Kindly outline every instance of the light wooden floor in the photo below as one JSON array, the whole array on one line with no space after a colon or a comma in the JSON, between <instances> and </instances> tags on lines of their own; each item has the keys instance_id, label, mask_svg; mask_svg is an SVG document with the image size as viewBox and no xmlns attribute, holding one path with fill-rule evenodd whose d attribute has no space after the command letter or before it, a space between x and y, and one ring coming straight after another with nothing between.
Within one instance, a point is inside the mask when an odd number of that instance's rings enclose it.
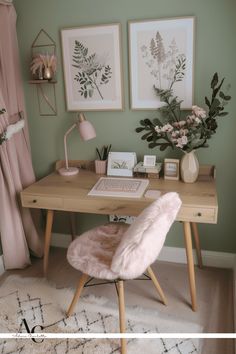
<instances>
[{"instance_id":1,"label":"light wooden floor","mask_svg":"<svg viewBox=\"0 0 236 354\"><path fill-rule=\"evenodd\" d=\"M195 313L191 310L189 301L188 280L186 266L167 262L157 262L153 268L168 299L168 307L163 306L157 299L153 284L149 281L131 281L125 282L125 300L127 306L137 305L143 307L154 309L166 314L170 314L198 324L203 327L203 332L234 332L233 321L233 275L231 270L212 268L196 269L197 294L198 304L198 311ZM54 282L57 287L69 287L74 288L77 283L79 273L70 266L66 260L66 250L58 248L51 248L50 255L48 279ZM233 344L233 340L226 340L212 339L203 341L203 350L202 354L234 354ZM0 285L8 275L16 274L27 277L42 277L42 260L37 259L33 259L33 265L24 270L12 271L5 272L0 278ZM114 285L110 285L100 286L85 289L84 294L93 292L94 295L109 297L115 302L117 301Z\"/></svg>"}]
</instances>

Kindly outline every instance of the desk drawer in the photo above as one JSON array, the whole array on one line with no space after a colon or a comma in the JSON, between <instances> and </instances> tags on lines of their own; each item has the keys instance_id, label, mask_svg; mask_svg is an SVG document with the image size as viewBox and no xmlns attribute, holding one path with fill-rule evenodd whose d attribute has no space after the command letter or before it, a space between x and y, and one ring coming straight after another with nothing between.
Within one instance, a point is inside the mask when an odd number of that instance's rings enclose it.
<instances>
[{"instance_id":1,"label":"desk drawer","mask_svg":"<svg viewBox=\"0 0 236 354\"><path fill-rule=\"evenodd\" d=\"M63 204L63 202L61 198L51 197L31 196L23 195L21 196L22 204L25 207L33 208L48 209L58 209L62 208Z\"/></svg>"},{"instance_id":2,"label":"desk drawer","mask_svg":"<svg viewBox=\"0 0 236 354\"><path fill-rule=\"evenodd\" d=\"M215 208L189 207L185 207L183 206L180 211L177 217L177 220L185 221L189 221L203 223L216 223L217 219L217 211Z\"/></svg>"}]
</instances>

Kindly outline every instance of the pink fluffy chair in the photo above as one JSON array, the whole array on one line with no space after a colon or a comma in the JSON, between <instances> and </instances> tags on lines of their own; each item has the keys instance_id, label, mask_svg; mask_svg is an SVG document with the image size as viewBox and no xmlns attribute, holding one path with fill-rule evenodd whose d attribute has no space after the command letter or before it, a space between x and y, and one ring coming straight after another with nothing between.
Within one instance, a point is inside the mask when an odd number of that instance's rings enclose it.
<instances>
[{"instance_id":1,"label":"pink fluffy chair","mask_svg":"<svg viewBox=\"0 0 236 354\"><path fill-rule=\"evenodd\" d=\"M124 280L133 279L137 278L147 270L148 273L161 298L162 302L166 305L167 301L157 279L150 266L157 258L163 246L167 234L176 217L181 205L181 201L177 193L171 192L165 194L155 201L148 207L141 212L132 225L129 226L123 223L111 223L91 229L80 236L70 244L67 255L67 259L72 266L82 272L78 286L71 304L67 312L67 316L71 315L85 285L90 277L114 282L118 290L120 325L120 332L124 333L125 329ZM121 338L121 353L126 354L126 340Z\"/></svg>"}]
</instances>

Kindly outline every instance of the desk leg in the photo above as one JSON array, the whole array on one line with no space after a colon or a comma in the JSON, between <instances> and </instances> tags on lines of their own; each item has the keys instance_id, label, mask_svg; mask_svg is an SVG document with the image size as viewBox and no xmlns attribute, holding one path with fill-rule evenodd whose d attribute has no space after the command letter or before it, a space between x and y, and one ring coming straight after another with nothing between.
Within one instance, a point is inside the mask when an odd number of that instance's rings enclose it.
<instances>
[{"instance_id":1,"label":"desk leg","mask_svg":"<svg viewBox=\"0 0 236 354\"><path fill-rule=\"evenodd\" d=\"M71 230L72 242L75 239L76 235L76 216L75 218L76 214L73 212L68 213L70 214L70 224Z\"/></svg>"},{"instance_id":2,"label":"desk leg","mask_svg":"<svg viewBox=\"0 0 236 354\"><path fill-rule=\"evenodd\" d=\"M188 269L189 280L190 286L190 291L192 306L192 310L195 311L197 307L196 302L196 292L195 275L192 248L191 229L190 222L183 222L184 230L185 243L187 259Z\"/></svg>"},{"instance_id":3,"label":"desk leg","mask_svg":"<svg viewBox=\"0 0 236 354\"><path fill-rule=\"evenodd\" d=\"M46 276L48 267L49 250L50 246L51 238L51 233L53 221L54 211L52 210L48 210L47 213L46 228L45 232L44 249L44 257L43 264L44 276Z\"/></svg>"},{"instance_id":4,"label":"desk leg","mask_svg":"<svg viewBox=\"0 0 236 354\"><path fill-rule=\"evenodd\" d=\"M198 225L194 222L191 223L193 233L195 246L197 255L198 262L198 266L201 268L203 268L202 257L201 253L200 240L197 226Z\"/></svg>"}]
</instances>

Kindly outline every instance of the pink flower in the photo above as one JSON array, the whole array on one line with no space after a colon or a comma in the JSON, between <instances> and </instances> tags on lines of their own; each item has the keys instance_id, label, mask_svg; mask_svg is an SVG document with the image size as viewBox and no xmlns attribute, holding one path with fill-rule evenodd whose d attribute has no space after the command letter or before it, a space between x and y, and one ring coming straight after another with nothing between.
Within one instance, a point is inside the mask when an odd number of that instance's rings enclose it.
<instances>
[{"instance_id":1,"label":"pink flower","mask_svg":"<svg viewBox=\"0 0 236 354\"><path fill-rule=\"evenodd\" d=\"M179 126L179 122L174 122L173 125L174 127L178 128Z\"/></svg>"},{"instance_id":2,"label":"pink flower","mask_svg":"<svg viewBox=\"0 0 236 354\"><path fill-rule=\"evenodd\" d=\"M187 117L186 121L188 124L192 124L194 121L196 117L194 116L196 115L190 115L188 116Z\"/></svg>"},{"instance_id":3,"label":"pink flower","mask_svg":"<svg viewBox=\"0 0 236 354\"><path fill-rule=\"evenodd\" d=\"M179 134L179 132L177 131L173 131L171 134L172 138L176 138Z\"/></svg>"},{"instance_id":4,"label":"pink flower","mask_svg":"<svg viewBox=\"0 0 236 354\"><path fill-rule=\"evenodd\" d=\"M171 132L173 130L173 126L170 124L168 123L164 125L161 129L162 132Z\"/></svg>"},{"instance_id":5,"label":"pink flower","mask_svg":"<svg viewBox=\"0 0 236 354\"><path fill-rule=\"evenodd\" d=\"M188 129L180 129L180 131L179 132L181 136L185 136L189 131Z\"/></svg>"},{"instance_id":6,"label":"pink flower","mask_svg":"<svg viewBox=\"0 0 236 354\"><path fill-rule=\"evenodd\" d=\"M160 133L161 131L161 130L159 126L155 126L155 128L154 128L157 133Z\"/></svg>"},{"instance_id":7,"label":"pink flower","mask_svg":"<svg viewBox=\"0 0 236 354\"><path fill-rule=\"evenodd\" d=\"M179 138L178 137L176 147L178 147L182 149L188 142L188 140L186 136L183 136Z\"/></svg>"},{"instance_id":8,"label":"pink flower","mask_svg":"<svg viewBox=\"0 0 236 354\"><path fill-rule=\"evenodd\" d=\"M195 105L193 106L192 107L192 111L194 115L200 118L206 118L206 111L202 108Z\"/></svg>"},{"instance_id":9,"label":"pink flower","mask_svg":"<svg viewBox=\"0 0 236 354\"><path fill-rule=\"evenodd\" d=\"M182 120L180 121L179 122L179 126L182 127L186 124L186 121Z\"/></svg>"}]
</instances>

